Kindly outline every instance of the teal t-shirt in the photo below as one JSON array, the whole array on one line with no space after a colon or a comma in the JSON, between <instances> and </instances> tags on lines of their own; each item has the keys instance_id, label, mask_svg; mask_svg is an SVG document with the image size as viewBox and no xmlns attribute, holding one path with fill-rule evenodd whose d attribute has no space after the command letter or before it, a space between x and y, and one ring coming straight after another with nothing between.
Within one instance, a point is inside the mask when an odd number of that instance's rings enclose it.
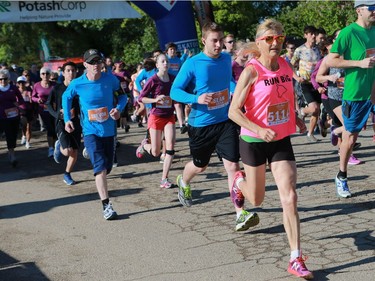
<instances>
[{"instance_id":1,"label":"teal t-shirt","mask_svg":"<svg viewBox=\"0 0 375 281\"><path fill-rule=\"evenodd\" d=\"M363 28L356 23L352 23L341 31L338 37L334 43L331 50L332 53L337 53L343 56L345 60L362 60L367 57L375 56L375 27L373 26L369 29ZM375 68L363 68L355 67L345 69L345 77L343 97L344 100L355 101L362 101L370 99L372 87L375 79Z\"/></svg>"}]
</instances>

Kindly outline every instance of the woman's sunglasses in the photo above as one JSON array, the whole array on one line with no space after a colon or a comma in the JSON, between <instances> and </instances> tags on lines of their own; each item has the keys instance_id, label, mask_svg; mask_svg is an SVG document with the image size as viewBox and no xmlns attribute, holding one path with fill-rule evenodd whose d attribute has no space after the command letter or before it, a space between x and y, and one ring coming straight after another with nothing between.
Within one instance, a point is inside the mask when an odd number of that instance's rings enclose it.
<instances>
[{"instance_id":1,"label":"woman's sunglasses","mask_svg":"<svg viewBox=\"0 0 375 281\"><path fill-rule=\"evenodd\" d=\"M285 35L267 35L269 36L265 36L255 39L259 41L260 40L265 40L266 43L270 45L276 40L277 44L278 42L279 44L284 42L285 40Z\"/></svg>"}]
</instances>

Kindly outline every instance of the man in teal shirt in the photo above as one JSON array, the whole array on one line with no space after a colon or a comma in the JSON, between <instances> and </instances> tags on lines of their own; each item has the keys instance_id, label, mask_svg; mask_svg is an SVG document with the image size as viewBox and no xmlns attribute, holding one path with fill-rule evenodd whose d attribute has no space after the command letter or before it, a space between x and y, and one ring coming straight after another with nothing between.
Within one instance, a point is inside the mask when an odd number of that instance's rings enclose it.
<instances>
[{"instance_id":1,"label":"man in teal shirt","mask_svg":"<svg viewBox=\"0 0 375 281\"><path fill-rule=\"evenodd\" d=\"M335 179L337 196L347 198L351 196L347 181L347 168L348 162L351 152L359 133L366 123L370 112L374 110L375 96L375 29L374 25L375 19L375 1L368 1L355 1L354 6L357 16L357 20L342 30L335 42L327 59L327 63L328 67L346 68L345 83L343 95L342 107L345 130L342 135L342 143L340 147L340 169Z\"/></svg>"}]
</instances>

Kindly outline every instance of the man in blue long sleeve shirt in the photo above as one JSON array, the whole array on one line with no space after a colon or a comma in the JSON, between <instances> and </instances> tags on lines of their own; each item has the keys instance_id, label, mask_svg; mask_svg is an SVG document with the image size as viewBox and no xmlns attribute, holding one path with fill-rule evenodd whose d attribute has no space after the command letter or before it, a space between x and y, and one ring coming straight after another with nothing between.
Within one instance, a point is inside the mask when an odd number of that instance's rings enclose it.
<instances>
[{"instance_id":1,"label":"man in blue long sleeve shirt","mask_svg":"<svg viewBox=\"0 0 375 281\"><path fill-rule=\"evenodd\" d=\"M84 143L92 164L95 178L96 186L103 205L103 215L106 220L110 220L115 218L117 214L113 209L112 204L109 200L107 182L107 176L110 172L113 164L115 141L115 120L120 119L120 113L125 107L127 100L127 96L122 92L119 81L115 76L110 73L102 73L101 69L103 62L103 58L100 52L95 49L88 49L84 55L84 65L86 69L86 73L71 82L63 95L62 102L64 114L65 130L70 133L74 131L74 125L72 121L71 109L73 98L78 95L81 112L80 118L84 137ZM118 105L114 106L114 91L121 93L118 97Z\"/></svg>"},{"instance_id":2,"label":"man in blue long sleeve shirt","mask_svg":"<svg viewBox=\"0 0 375 281\"><path fill-rule=\"evenodd\" d=\"M187 60L182 66L173 84L170 97L177 102L192 104L192 108L189 118L189 144L193 160L186 164L182 175L177 176L177 184L179 188L178 197L182 205L190 207L192 203L190 181L198 174L202 172L207 168L212 154L215 150L222 158L224 166L228 174L228 186L231 193L235 173L240 170L239 163L239 138L236 126L229 120L228 115L232 72L230 55L221 52L223 45L223 30L215 23L206 23L202 29L202 42L204 46L203 52ZM237 213L236 230L241 231L246 230L259 223L259 218L256 213L250 213L244 210L244 202L242 197L241 202L233 202ZM186 92L187 88L191 89L192 93Z\"/></svg>"}]
</instances>

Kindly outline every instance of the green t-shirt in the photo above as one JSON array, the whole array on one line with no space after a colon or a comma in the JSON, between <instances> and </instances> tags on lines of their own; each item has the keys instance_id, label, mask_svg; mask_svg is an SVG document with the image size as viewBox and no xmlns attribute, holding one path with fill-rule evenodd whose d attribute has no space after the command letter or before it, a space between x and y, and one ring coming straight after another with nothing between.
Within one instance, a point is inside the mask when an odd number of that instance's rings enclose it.
<instances>
[{"instance_id":1,"label":"green t-shirt","mask_svg":"<svg viewBox=\"0 0 375 281\"><path fill-rule=\"evenodd\" d=\"M345 60L362 60L367 57L375 56L375 27L368 29L363 28L356 23L352 23L341 31L338 37L334 43L331 50L332 53L337 53L343 56ZM343 98L344 100L355 101L362 101L370 99L372 87L375 79L375 68L363 69L365 68L354 67L354 68L345 68L345 76Z\"/></svg>"}]
</instances>

